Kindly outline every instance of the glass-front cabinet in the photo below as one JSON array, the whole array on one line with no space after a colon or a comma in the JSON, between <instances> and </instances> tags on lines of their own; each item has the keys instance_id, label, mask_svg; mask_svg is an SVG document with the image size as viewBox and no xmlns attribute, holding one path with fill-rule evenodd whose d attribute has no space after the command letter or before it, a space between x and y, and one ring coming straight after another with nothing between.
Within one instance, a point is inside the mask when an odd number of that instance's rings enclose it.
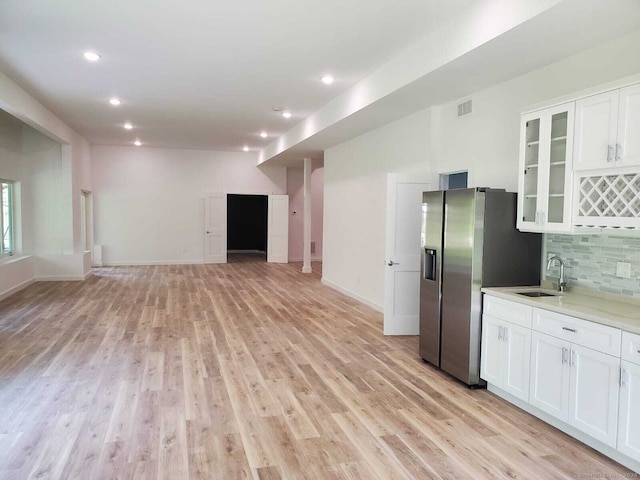
<instances>
[{"instance_id":1,"label":"glass-front cabinet","mask_svg":"<svg viewBox=\"0 0 640 480\"><path fill-rule=\"evenodd\" d=\"M567 232L571 230L571 202L572 178L571 171L575 102L568 103L522 115L521 132L518 210L517 228L523 231L538 232Z\"/></svg>"}]
</instances>

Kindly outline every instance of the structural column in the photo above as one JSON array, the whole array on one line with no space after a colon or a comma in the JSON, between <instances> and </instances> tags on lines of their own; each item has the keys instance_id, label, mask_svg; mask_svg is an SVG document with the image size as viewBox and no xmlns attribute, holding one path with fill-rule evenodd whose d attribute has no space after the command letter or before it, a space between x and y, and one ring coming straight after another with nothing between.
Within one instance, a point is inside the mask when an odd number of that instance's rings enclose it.
<instances>
[{"instance_id":1,"label":"structural column","mask_svg":"<svg viewBox=\"0 0 640 480\"><path fill-rule=\"evenodd\" d=\"M304 201L303 224L303 262L302 273L312 273L311 262L311 180L312 162L310 158L304 158Z\"/></svg>"}]
</instances>

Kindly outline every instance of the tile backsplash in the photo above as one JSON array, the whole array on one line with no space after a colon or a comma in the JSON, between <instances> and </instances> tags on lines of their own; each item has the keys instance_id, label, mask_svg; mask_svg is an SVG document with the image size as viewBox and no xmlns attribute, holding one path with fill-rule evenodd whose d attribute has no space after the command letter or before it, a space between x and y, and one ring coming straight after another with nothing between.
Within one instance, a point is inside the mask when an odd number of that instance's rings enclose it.
<instances>
[{"instance_id":1,"label":"tile backsplash","mask_svg":"<svg viewBox=\"0 0 640 480\"><path fill-rule=\"evenodd\" d=\"M552 253L560 256L565 261L565 274L568 279L568 284L607 292L640 298L640 237L625 237L613 235L569 235L547 234L545 242L547 254ZM615 277L617 262L626 262L631 264L631 279ZM547 271L545 258L542 276L549 280L556 281L559 273L559 268L555 267Z\"/></svg>"}]
</instances>

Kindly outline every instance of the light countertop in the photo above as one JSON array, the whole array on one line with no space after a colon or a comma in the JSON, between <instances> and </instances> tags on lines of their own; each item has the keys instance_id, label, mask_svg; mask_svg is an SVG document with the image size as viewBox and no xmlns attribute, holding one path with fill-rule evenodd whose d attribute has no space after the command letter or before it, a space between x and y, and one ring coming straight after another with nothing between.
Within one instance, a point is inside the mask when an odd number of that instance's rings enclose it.
<instances>
[{"instance_id":1,"label":"light countertop","mask_svg":"<svg viewBox=\"0 0 640 480\"><path fill-rule=\"evenodd\" d=\"M636 334L640 334L640 300L578 288L569 289L568 291L557 296L541 297L529 297L517 294L522 292L540 289L552 293L558 293L553 290L533 286L531 287L501 287L481 288L483 293L508 300L576 317L617 328Z\"/></svg>"}]
</instances>

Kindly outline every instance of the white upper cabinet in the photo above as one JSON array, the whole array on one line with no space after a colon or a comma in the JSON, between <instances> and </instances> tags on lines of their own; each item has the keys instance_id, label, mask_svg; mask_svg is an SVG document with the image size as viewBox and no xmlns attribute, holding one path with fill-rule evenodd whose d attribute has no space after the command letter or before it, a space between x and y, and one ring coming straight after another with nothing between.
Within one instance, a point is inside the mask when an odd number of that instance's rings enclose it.
<instances>
[{"instance_id":1,"label":"white upper cabinet","mask_svg":"<svg viewBox=\"0 0 640 480\"><path fill-rule=\"evenodd\" d=\"M617 140L618 150L616 153L616 166L633 166L640 165L640 84L636 84L620 90L620 96L618 120Z\"/></svg>"},{"instance_id":2,"label":"white upper cabinet","mask_svg":"<svg viewBox=\"0 0 640 480\"><path fill-rule=\"evenodd\" d=\"M521 128L518 213L518 228L523 231L540 232L567 232L571 230L572 155L574 124L574 116L575 102L569 103L525 114L522 118Z\"/></svg>"},{"instance_id":3,"label":"white upper cabinet","mask_svg":"<svg viewBox=\"0 0 640 480\"><path fill-rule=\"evenodd\" d=\"M573 170L580 171L635 166L640 165L640 83L625 88L606 92L581 99L576 102L575 141Z\"/></svg>"}]
</instances>

